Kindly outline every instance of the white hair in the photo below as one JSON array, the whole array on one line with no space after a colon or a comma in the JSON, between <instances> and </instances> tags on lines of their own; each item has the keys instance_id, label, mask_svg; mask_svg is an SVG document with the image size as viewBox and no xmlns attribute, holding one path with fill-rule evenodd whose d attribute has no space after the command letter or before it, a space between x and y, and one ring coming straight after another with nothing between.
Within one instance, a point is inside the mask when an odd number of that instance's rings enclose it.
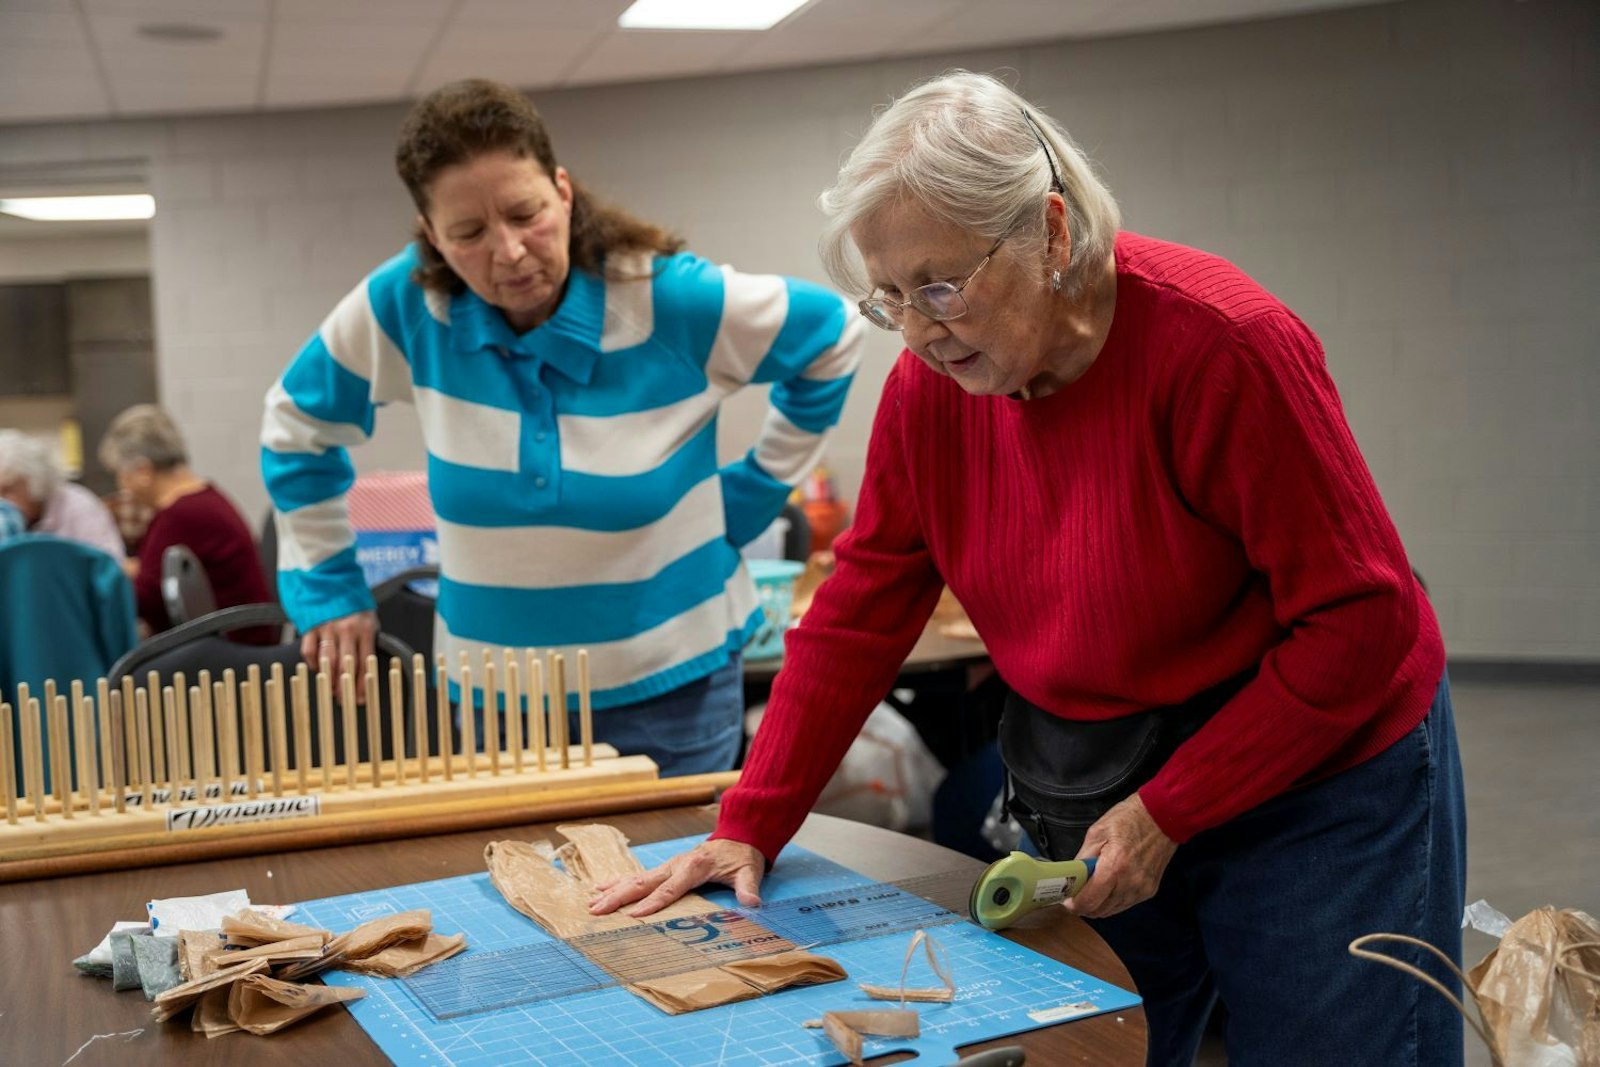
<instances>
[{"instance_id":1,"label":"white hair","mask_svg":"<svg viewBox=\"0 0 1600 1067\"><path fill-rule=\"evenodd\" d=\"M141 404L126 409L112 420L99 443L98 453L102 464L113 473L139 460L148 461L156 470L167 470L187 461L187 452L181 434L172 418L159 405Z\"/></svg>"},{"instance_id":2,"label":"white hair","mask_svg":"<svg viewBox=\"0 0 1600 1067\"><path fill-rule=\"evenodd\" d=\"M839 171L835 184L820 195L818 203L827 218L820 244L820 256L833 282L847 291L865 292L871 287L850 234L853 226L880 210L910 199L934 217L995 241L1009 234L1011 255L1043 257L1047 242L1044 204L1059 174L1072 250L1062 281L1069 294L1078 292L1093 267L1111 253L1120 221L1119 207L1080 149L1062 127L992 76L956 69L913 88L880 113Z\"/></svg>"},{"instance_id":3,"label":"white hair","mask_svg":"<svg viewBox=\"0 0 1600 1067\"><path fill-rule=\"evenodd\" d=\"M0 430L0 472L20 478L29 496L41 505L52 496L66 478L64 472L47 445L17 430Z\"/></svg>"}]
</instances>

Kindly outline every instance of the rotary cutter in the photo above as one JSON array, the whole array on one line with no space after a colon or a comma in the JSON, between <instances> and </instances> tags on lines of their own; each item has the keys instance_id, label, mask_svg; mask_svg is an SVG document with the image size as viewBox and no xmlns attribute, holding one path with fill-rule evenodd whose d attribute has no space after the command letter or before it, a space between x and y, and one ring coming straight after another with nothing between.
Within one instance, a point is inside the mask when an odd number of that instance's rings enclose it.
<instances>
[{"instance_id":1,"label":"rotary cutter","mask_svg":"<svg viewBox=\"0 0 1600 1067\"><path fill-rule=\"evenodd\" d=\"M1095 859L1059 861L1045 861L1014 850L1007 856L991 864L979 878L972 891L969 903L969 914L978 924L989 930L1005 929L1029 912L1058 903L1077 894L1089 879L1095 867Z\"/></svg>"}]
</instances>

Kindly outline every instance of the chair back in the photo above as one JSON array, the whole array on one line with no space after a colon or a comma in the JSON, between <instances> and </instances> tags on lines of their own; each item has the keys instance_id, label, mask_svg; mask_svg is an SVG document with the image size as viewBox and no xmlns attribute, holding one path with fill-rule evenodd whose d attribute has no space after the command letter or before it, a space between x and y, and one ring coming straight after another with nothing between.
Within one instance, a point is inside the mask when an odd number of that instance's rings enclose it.
<instances>
[{"instance_id":1,"label":"chair back","mask_svg":"<svg viewBox=\"0 0 1600 1067\"><path fill-rule=\"evenodd\" d=\"M186 686L196 685L201 670L209 671L214 681L220 681L230 668L242 682L254 665L265 679L277 664L286 679L292 677L302 662L298 641L274 645L246 645L225 640L223 633L243 628L284 625L287 620L279 604L260 604L224 608L169 630L142 644L117 661L107 678L114 690L129 676L138 687L147 686L152 671L158 676L157 683L164 688L181 672ZM412 748L414 717L410 714L412 649L391 635L381 632L376 640L380 669L380 710L376 740L381 759L394 757L390 690L386 676L391 658L402 662L403 742ZM370 718L363 712L356 714L357 759L369 760L374 739L369 734ZM336 692L334 709L323 709L313 695L309 724L312 737L316 739L323 714L332 714L336 725L341 723L342 705ZM292 715L286 723L286 766L293 769L296 746ZM345 763L344 729L333 730L335 763ZM436 715L430 700L426 729L433 732ZM318 761L317 744L310 745L314 765ZM271 735L265 718L263 738ZM263 703L262 716L270 713Z\"/></svg>"},{"instance_id":2,"label":"chair back","mask_svg":"<svg viewBox=\"0 0 1600 1067\"><path fill-rule=\"evenodd\" d=\"M0 700L15 704L17 687L25 682L40 703L41 750L48 775L48 710L44 698L46 681L53 681L61 694L69 694L72 681L82 682L89 690L137 641L134 592L118 561L101 551L74 541L41 534L27 534L0 545ZM28 709L14 706L14 749L20 762L22 716Z\"/></svg>"},{"instance_id":3,"label":"chair back","mask_svg":"<svg viewBox=\"0 0 1600 1067\"><path fill-rule=\"evenodd\" d=\"M413 584L438 579L440 574L438 566L422 566L408 569L392 576L371 589L381 631L395 636L418 653L431 665L433 658L437 598L413 589Z\"/></svg>"},{"instance_id":4,"label":"chair back","mask_svg":"<svg viewBox=\"0 0 1600 1067\"><path fill-rule=\"evenodd\" d=\"M160 587L165 608L172 625L179 625L212 613L217 610L216 598L209 578L196 554L185 545L175 544L166 548L162 557L162 570Z\"/></svg>"}]
</instances>

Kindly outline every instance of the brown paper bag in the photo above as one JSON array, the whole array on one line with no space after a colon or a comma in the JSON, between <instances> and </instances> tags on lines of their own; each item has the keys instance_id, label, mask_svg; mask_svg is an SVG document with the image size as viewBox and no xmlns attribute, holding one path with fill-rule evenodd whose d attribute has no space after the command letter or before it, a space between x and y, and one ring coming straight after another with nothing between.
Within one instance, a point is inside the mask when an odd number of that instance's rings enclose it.
<instances>
[{"instance_id":1,"label":"brown paper bag","mask_svg":"<svg viewBox=\"0 0 1600 1067\"><path fill-rule=\"evenodd\" d=\"M690 893L645 920L634 919L620 911L604 916L591 916L587 909L597 883L642 873L643 867L627 847L627 838L612 826L599 824L557 826L568 842L556 850L545 842L494 841L485 848L485 859L493 884L509 904L557 937L569 939L596 932L629 930L715 910L708 899ZM791 986L839 980L846 975L836 962L791 948L760 959L706 967L691 967L682 972L645 980L627 981L627 969L607 965L616 962L602 951L590 960L622 980L626 988L671 1015L753 998ZM780 939L774 947L789 945Z\"/></svg>"},{"instance_id":2,"label":"brown paper bag","mask_svg":"<svg viewBox=\"0 0 1600 1067\"><path fill-rule=\"evenodd\" d=\"M298 984L278 980L257 973L232 985L229 1003L229 1015L240 1028L257 1035L271 1034L324 1007L365 997L364 991L356 988Z\"/></svg>"},{"instance_id":3,"label":"brown paper bag","mask_svg":"<svg viewBox=\"0 0 1600 1067\"><path fill-rule=\"evenodd\" d=\"M1392 966L1419 979L1449 999L1488 1048L1495 1067L1570 1067L1574 1064L1600 1064L1600 922L1582 911L1545 906L1520 918L1504 933L1498 946L1464 976L1443 953L1422 941L1401 935L1372 933L1351 943L1351 954ZM1481 1023L1442 984L1410 965L1365 948L1365 944L1383 940L1413 944L1431 953L1462 980L1465 991L1477 1007Z\"/></svg>"}]
</instances>

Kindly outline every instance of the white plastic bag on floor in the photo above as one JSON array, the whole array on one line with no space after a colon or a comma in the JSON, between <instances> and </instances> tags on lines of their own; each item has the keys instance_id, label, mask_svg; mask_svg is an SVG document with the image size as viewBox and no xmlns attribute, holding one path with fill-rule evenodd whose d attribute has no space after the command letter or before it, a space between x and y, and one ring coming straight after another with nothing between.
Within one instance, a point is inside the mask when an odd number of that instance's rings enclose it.
<instances>
[{"instance_id":1,"label":"white plastic bag on floor","mask_svg":"<svg viewBox=\"0 0 1600 1067\"><path fill-rule=\"evenodd\" d=\"M946 771L921 739L914 726L891 706L883 702L874 709L812 810L901 832L920 833L931 824L932 798ZM757 708L747 714L747 731L753 734L764 708Z\"/></svg>"}]
</instances>

